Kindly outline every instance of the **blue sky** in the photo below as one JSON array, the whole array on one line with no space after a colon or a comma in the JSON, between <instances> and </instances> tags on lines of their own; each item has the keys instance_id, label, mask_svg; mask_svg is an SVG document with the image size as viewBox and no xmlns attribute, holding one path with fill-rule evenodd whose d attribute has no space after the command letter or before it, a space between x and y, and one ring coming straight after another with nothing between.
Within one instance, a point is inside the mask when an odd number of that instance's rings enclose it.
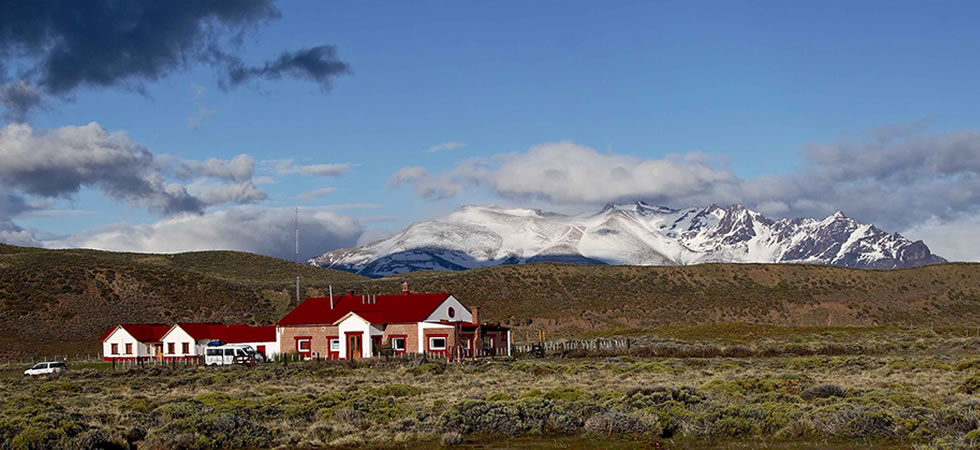
<instances>
[{"instance_id":1,"label":"blue sky","mask_svg":"<svg viewBox=\"0 0 980 450\"><path fill-rule=\"evenodd\" d=\"M330 90L303 79L256 80L227 90L219 86L220 77L209 64L190 64L152 80L139 80L146 92L135 92L130 79L109 87L82 86L66 96L51 96L26 121L36 133L96 122L109 133L121 132L153 154L198 161L248 155L255 161L254 185L268 196L252 208L321 207L359 222L358 233L374 229L394 231L412 222L440 215L467 203L502 203L568 211L589 209L595 201L563 201L530 187L527 192L502 187L499 178L467 176L460 170L467 160L522 154L535 146L567 140L601 154L648 160L693 160L740 180L808 176L816 162L800 152L806 145L864 144L883 127L901 128L901 139L866 152L884 152L913 138L935 139L976 129L980 96L977 80L980 33L974 23L980 8L974 2L813 2L621 2L611 5L592 2L382 2L280 3L281 18L259 23L234 50L244 60L257 65L288 49L330 44L352 72L333 78ZM149 225L166 218L164 214L105 194L99 184L87 184L75 194L46 198L46 209L13 217L12 222L40 238L47 233L63 237L114 224ZM975 224L972 199L954 203L911 219L829 198L821 208L781 207L764 212L775 215L824 214L838 208L859 219L928 237ZM400 184L391 182L393 174L406 167L424 168L432 183L456 183L452 195L417 196L418 177ZM352 164L340 177L277 173L276 160L292 160L295 165ZM638 190L637 195L682 208L686 201L715 201L708 191L698 188L695 194ZM717 202L738 201L765 208L770 199L718 197ZM926 187L951 174L929 172L917 179ZM316 199L299 198L303 193L326 188L336 190ZM205 214L238 207L230 203L210 207ZM426 150L453 141L457 148L434 152ZM10 192L36 202L41 198L8 188ZM977 172L952 173L973 182ZM911 195L935 195L935 189L924 189ZM966 158L979 154L975 147L967 148ZM945 186L956 192L974 185Z\"/></svg>"}]
</instances>

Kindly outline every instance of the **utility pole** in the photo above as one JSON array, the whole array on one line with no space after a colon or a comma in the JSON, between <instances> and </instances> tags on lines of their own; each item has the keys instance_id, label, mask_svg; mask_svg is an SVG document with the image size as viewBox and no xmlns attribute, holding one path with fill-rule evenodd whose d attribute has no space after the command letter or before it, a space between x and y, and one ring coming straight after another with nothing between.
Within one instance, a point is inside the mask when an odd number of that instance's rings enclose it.
<instances>
[{"instance_id":1,"label":"utility pole","mask_svg":"<svg viewBox=\"0 0 980 450\"><path fill-rule=\"evenodd\" d=\"M300 295L300 269L298 260L299 258L299 241L298 218L298 208L297 206L295 216L295 256L296 278L296 296L297 304L301 302Z\"/></svg>"}]
</instances>

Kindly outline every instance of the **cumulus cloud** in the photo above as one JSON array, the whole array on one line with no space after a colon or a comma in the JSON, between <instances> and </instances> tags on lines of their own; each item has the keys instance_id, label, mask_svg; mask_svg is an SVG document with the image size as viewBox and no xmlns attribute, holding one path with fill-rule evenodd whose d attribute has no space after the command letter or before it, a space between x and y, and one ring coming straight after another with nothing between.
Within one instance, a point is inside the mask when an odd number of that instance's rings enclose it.
<instances>
[{"instance_id":1,"label":"cumulus cloud","mask_svg":"<svg viewBox=\"0 0 980 450\"><path fill-rule=\"evenodd\" d=\"M741 203L776 217L823 217L839 209L859 220L873 223L886 230L912 230L936 239L948 225L950 236L967 227L970 212L980 210L980 132L970 131L920 135L921 126L895 126L869 132L866 136L827 143L810 143L799 149L805 164L788 174L743 178L719 166L701 154L671 155L662 159L646 159L595 150L568 142L539 145L524 152L497 155L490 159L466 161L443 173L431 174L421 167L403 167L389 179L389 186L411 186L417 196L432 199L451 197L462 193L466 186L485 186L499 196L523 202L542 202L566 209L591 207L602 203L640 200L676 207L697 205ZM970 254L980 248L980 244L947 254Z\"/></svg>"},{"instance_id":2,"label":"cumulus cloud","mask_svg":"<svg viewBox=\"0 0 980 450\"><path fill-rule=\"evenodd\" d=\"M328 195L334 193L337 189L334 187L324 187L312 191L301 193L298 198L305 201L309 201L317 199Z\"/></svg>"},{"instance_id":3,"label":"cumulus cloud","mask_svg":"<svg viewBox=\"0 0 980 450\"><path fill-rule=\"evenodd\" d=\"M155 223L144 225L117 224L55 240L44 241L44 245L51 248L78 247L118 251L159 252L163 253L208 250L239 250L293 260L295 248L294 208L276 208L266 209L249 206L241 206L225 210L212 212L202 215L187 215L165 218ZM301 208L299 218L301 257L305 260L320 254L325 250L353 246L361 235L361 226L355 218L316 208Z\"/></svg>"},{"instance_id":4,"label":"cumulus cloud","mask_svg":"<svg viewBox=\"0 0 980 450\"><path fill-rule=\"evenodd\" d=\"M30 110L41 104L42 100L41 93L37 87L28 84L22 80L17 81L0 86L0 105L4 110L4 118L9 121L14 122L21 122L25 121Z\"/></svg>"},{"instance_id":5,"label":"cumulus cloud","mask_svg":"<svg viewBox=\"0 0 980 450\"><path fill-rule=\"evenodd\" d=\"M404 167L399 170L389 178L387 185L390 189L404 185L412 186L414 191L417 196L433 200L444 199L454 197L462 193L465 189L464 184L451 175L445 174L434 176L430 175L423 167Z\"/></svg>"},{"instance_id":6,"label":"cumulus cloud","mask_svg":"<svg viewBox=\"0 0 980 450\"><path fill-rule=\"evenodd\" d=\"M0 194L0 243L4 243L23 246L37 246L38 242L34 237L33 233L18 226L11 219L15 216L29 212L36 208L27 202L23 197L8 193L6 194Z\"/></svg>"},{"instance_id":7,"label":"cumulus cloud","mask_svg":"<svg viewBox=\"0 0 980 450\"><path fill-rule=\"evenodd\" d=\"M185 160L178 160L172 157L162 158L164 164L171 162L176 165L173 170L178 178L184 180L200 177L221 178L236 181L242 181L252 179L254 173L255 161L250 155L240 154L228 161L211 158L205 161Z\"/></svg>"},{"instance_id":8,"label":"cumulus cloud","mask_svg":"<svg viewBox=\"0 0 980 450\"><path fill-rule=\"evenodd\" d=\"M350 163L332 164L321 164L299 165L290 160L281 160L279 161L274 161L276 172L281 175L294 174L300 174L314 176L337 177L346 173L355 165Z\"/></svg>"},{"instance_id":9,"label":"cumulus cloud","mask_svg":"<svg viewBox=\"0 0 980 450\"><path fill-rule=\"evenodd\" d=\"M265 194L253 184L254 161L249 155L239 155L228 161L213 159L205 161L180 160L169 156L155 158L150 150L133 141L123 132L109 133L96 123L80 126L68 126L45 132L37 132L27 124L17 123L0 128L0 188L40 198L70 198L84 186L100 190L107 196L163 214L202 213L209 207L229 203L253 203L266 199ZM166 175L171 173L181 180L195 180L189 185L168 182ZM8 213L8 220L18 213Z\"/></svg>"},{"instance_id":10,"label":"cumulus cloud","mask_svg":"<svg viewBox=\"0 0 980 450\"><path fill-rule=\"evenodd\" d=\"M433 153L437 152L457 149L463 147L465 144L461 142L448 142L442 144L436 145L431 147L426 150L426 153Z\"/></svg>"},{"instance_id":11,"label":"cumulus cloud","mask_svg":"<svg viewBox=\"0 0 980 450\"><path fill-rule=\"evenodd\" d=\"M211 2L96 1L58 3L28 0L11 0L0 3L0 60L38 92L59 96L66 95L83 86L103 88L122 86L142 91L144 82L155 81L195 64L207 64L218 71L225 87L234 86L255 78L276 79L286 75L315 82L326 90L334 77L349 73L349 67L337 58L334 47L326 45L282 52L279 57L262 64L250 65L231 52L242 43L244 36L265 22L279 18L280 13L271 0L235 0ZM37 104L40 97L17 96L2 104L9 116L22 118L26 111ZM8 74L0 73L0 78L10 78Z\"/></svg>"},{"instance_id":12,"label":"cumulus cloud","mask_svg":"<svg viewBox=\"0 0 980 450\"><path fill-rule=\"evenodd\" d=\"M106 195L166 214L181 212L202 212L204 204L189 194L183 186L166 182L164 178L156 169L151 151L129 139L124 132L109 133L96 123L78 127L70 126L59 128L48 133L38 134L28 125L16 123L0 128L0 185L19 190L28 194L44 197L68 197L78 192L82 186L91 186L102 190Z\"/></svg>"},{"instance_id":13,"label":"cumulus cloud","mask_svg":"<svg viewBox=\"0 0 980 450\"><path fill-rule=\"evenodd\" d=\"M931 251L953 261L961 261L980 262L980 244L977 240L977 232L980 228L980 214L970 214L960 218L947 221L932 217L901 232L903 236L915 240L922 240L929 246Z\"/></svg>"},{"instance_id":14,"label":"cumulus cloud","mask_svg":"<svg viewBox=\"0 0 980 450\"><path fill-rule=\"evenodd\" d=\"M350 69L347 64L337 59L335 47L324 45L293 52L287 51L282 53L278 58L261 66L248 66L237 58L229 60L228 82L233 85L240 84L254 78L262 78L272 80L278 79L286 74L316 82L325 90L329 89L333 78L337 76L350 73Z\"/></svg>"}]
</instances>

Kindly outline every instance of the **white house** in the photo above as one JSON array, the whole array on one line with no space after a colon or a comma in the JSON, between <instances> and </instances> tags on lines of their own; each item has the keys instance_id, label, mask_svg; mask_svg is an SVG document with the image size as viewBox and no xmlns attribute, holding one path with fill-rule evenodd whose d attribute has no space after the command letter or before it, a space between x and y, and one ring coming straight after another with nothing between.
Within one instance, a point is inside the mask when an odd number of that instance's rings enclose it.
<instances>
[{"instance_id":1,"label":"white house","mask_svg":"<svg viewBox=\"0 0 980 450\"><path fill-rule=\"evenodd\" d=\"M226 343L248 344L258 352L271 357L281 352L275 326L257 327L252 327L244 325L227 325L216 323L178 323L171 327L162 338L163 360L181 360L204 355L207 344L212 341L222 341Z\"/></svg>"},{"instance_id":2,"label":"white house","mask_svg":"<svg viewBox=\"0 0 980 450\"><path fill-rule=\"evenodd\" d=\"M115 360L126 361L135 361L161 358L163 353L162 338L171 327L161 324L119 324L106 331L100 339L103 346L103 358L107 361Z\"/></svg>"}]
</instances>

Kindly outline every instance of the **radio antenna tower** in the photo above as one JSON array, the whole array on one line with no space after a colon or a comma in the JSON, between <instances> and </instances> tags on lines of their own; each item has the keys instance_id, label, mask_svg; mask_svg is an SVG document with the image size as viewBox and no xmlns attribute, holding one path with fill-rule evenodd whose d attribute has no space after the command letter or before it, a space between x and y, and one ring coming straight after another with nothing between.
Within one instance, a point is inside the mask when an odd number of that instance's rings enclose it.
<instances>
[{"instance_id":1,"label":"radio antenna tower","mask_svg":"<svg viewBox=\"0 0 980 450\"><path fill-rule=\"evenodd\" d=\"M299 258L299 241L298 218L298 208L297 206L295 216L295 256L296 278L296 299L298 304L301 301L300 296L300 268L298 260Z\"/></svg>"}]
</instances>

